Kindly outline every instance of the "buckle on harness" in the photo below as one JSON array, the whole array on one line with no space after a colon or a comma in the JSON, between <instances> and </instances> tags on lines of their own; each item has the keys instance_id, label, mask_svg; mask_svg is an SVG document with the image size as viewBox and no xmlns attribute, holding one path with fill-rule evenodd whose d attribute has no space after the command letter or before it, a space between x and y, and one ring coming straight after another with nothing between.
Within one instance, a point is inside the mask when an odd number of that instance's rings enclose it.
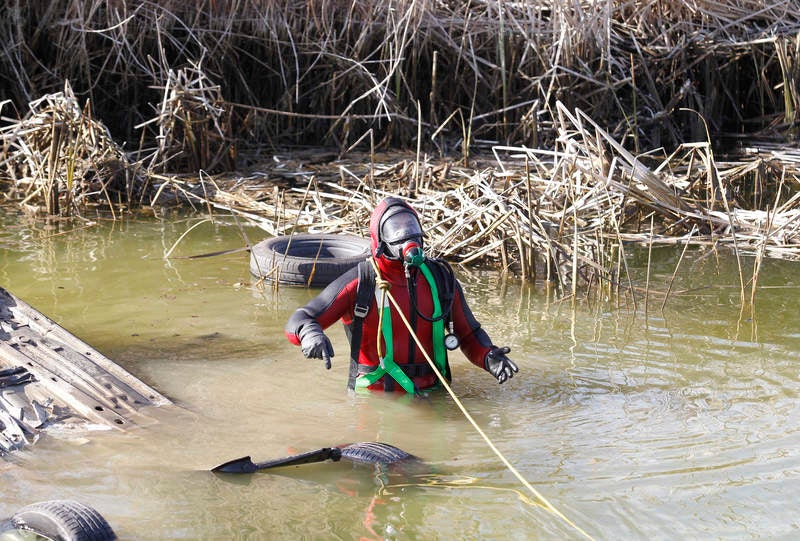
<instances>
[{"instance_id":1,"label":"buckle on harness","mask_svg":"<svg viewBox=\"0 0 800 541\"><path fill-rule=\"evenodd\" d=\"M364 318L367 314L369 309L369 305L364 305L356 304L354 307L354 316L360 318Z\"/></svg>"}]
</instances>

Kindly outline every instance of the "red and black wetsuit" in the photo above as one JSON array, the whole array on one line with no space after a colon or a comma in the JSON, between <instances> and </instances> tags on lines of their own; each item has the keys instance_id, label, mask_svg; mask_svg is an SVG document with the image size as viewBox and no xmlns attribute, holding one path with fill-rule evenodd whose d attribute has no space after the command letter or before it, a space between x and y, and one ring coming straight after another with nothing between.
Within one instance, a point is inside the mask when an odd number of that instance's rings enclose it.
<instances>
[{"instance_id":1,"label":"red and black wetsuit","mask_svg":"<svg viewBox=\"0 0 800 541\"><path fill-rule=\"evenodd\" d=\"M300 345L299 332L305 324L316 322L325 330L341 318L350 340L350 326L353 321L357 297L358 269L354 268L333 282L306 305L296 310L287 323L285 331L288 338L294 345ZM433 357L432 336L433 324L417 314L430 317L434 311L431 288L421 272L411 272L412 287L416 303L416 310L412 309L411 296L403 262L376 257L381 278L391 284L390 292L396 301L430 356ZM452 292L452 308L447 316L452 320L453 332L460 340L461 350L472 363L482 368L487 354L493 346L489 337L475 318L468 306L459 283L453 278L449 288ZM394 349L394 360L412 380L418 389L428 388L437 384L437 378L413 339L393 304L390 310L392 322ZM379 365L378 340L383 341L379 328L379 312L376 297L372 295L369 310L363 322L358 358L351 368L356 370L358 375L372 371ZM388 374L367 388L377 390L402 390ZM435 272L439 292L447 290L447 284L439 284L445 273ZM443 265L435 260L429 260L430 266L435 267Z\"/></svg>"}]
</instances>

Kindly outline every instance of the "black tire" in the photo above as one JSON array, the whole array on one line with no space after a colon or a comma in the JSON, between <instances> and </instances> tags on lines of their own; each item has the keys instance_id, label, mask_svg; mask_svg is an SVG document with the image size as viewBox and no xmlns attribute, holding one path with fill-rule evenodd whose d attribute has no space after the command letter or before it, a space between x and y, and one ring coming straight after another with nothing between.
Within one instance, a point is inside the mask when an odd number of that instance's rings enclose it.
<instances>
[{"instance_id":1,"label":"black tire","mask_svg":"<svg viewBox=\"0 0 800 541\"><path fill-rule=\"evenodd\" d=\"M12 516L11 521L17 529L30 531L54 540L65 541L109 541L117 538L110 525L95 509L74 500L53 500L31 504L25 507Z\"/></svg>"},{"instance_id":2,"label":"black tire","mask_svg":"<svg viewBox=\"0 0 800 541\"><path fill-rule=\"evenodd\" d=\"M370 256L370 240L351 235L323 234L296 234L271 238L260 242L251 248L250 271L253 276L272 282L289 285L299 285L311 287L324 287L353 267Z\"/></svg>"},{"instance_id":3,"label":"black tire","mask_svg":"<svg viewBox=\"0 0 800 541\"><path fill-rule=\"evenodd\" d=\"M373 442L362 442L352 444L342 447L342 458L346 458L354 462L367 463L390 464L415 458L414 456L396 447L385 443Z\"/></svg>"}]
</instances>

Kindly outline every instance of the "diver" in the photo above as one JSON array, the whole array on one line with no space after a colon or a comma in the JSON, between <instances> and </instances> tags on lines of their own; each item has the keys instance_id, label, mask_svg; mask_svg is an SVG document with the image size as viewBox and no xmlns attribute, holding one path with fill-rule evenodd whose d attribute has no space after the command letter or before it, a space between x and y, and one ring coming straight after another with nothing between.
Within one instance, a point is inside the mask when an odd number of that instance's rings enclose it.
<instances>
[{"instance_id":1,"label":"diver","mask_svg":"<svg viewBox=\"0 0 800 541\"><path fill-rule=\"evenodd\" d=\"M451 373L446 351L459 348L471 362L489 372L501 384L518 372L518 366L506 356L511 348L495 346L469 309L461 287L449 265L442 260L426 257L423 252L423 231L416 211L401 198L387 197L374 209L370 222L371 257L345 273L326 287L320 294L292 314L284 329L290 342L300 346L305 357L323 359L328 369L334 353L330 340L323 331L341 318L351 347L348 388L405 392L411 394L436 386L438 379L431 366L419 349L423 347L441 375L450 381Z\"/></svg>"}]
</instances>

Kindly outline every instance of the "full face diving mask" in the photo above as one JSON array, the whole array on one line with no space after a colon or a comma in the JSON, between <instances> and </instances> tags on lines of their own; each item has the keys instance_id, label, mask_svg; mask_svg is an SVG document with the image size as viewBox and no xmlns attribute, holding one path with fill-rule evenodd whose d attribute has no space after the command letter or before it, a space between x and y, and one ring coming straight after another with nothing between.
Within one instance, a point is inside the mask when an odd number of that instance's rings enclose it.
<instances>
[{"instance_id":1,"label":"full face diving mask","mask_svg":"<svg viewBox=\"0 0 800 541\"><path fill-rule=\"evenodd\" d=\"M423 251L423 235L419 221L411 211L404 209L387 216L383 219L380 226L380 238L383 244L386 257L393 260L403 260L406 266L419 266L424 262L425 258Z\"/></svg>"}]
</instances>

